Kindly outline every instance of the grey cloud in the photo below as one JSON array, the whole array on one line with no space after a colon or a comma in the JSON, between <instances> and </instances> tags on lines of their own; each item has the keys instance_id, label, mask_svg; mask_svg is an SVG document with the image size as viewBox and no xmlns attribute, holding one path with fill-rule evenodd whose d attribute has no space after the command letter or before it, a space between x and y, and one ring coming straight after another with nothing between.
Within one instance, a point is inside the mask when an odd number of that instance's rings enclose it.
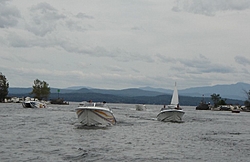
<instances>
[{"instance_id":1,"label":"grey cloud","mask_svg":"<svg viewBox=\"0 0 250 162\"><path fill-rule=\"evenodd\" d=\"M246 75L250 74L249 70L245 68L240 69L242 70L243 75L246 74L248 74Z\"/></svg>"},{"instance_id":2,"label":"grey cloud","mask_svg":"<svg viewBox=\"0 0 250 162\"><path fill-rule=\"evenodd\" d=\"M44 36L48 33L52 32L53 31L55 27L54 25L44 24L43 25L37 26L27 25L27 30L38 36Z\"/></svg>"},{"instance_id":3,"label":"grey cloud","mask_svg":"<svg viewBox=\"0 0 250 162\"><path fill-rule=\"evenodd\" d=\"M179 60L181 66L186 68L186 70L185 71L196 74L205 73L227 73L234 72L234 70L232 67L223 65L224 64L216 64L212 62L206 57L203 55L201 54L197 57L190 59L178 59L178 62ZM172 68L173 69L177 69L174 64ZM180 68L179 66L179 70L185 70Z\"/></svg>"},{"instance_id":4,"label":"grey cloud","mask_svg":"<svg viewBox=\"0 0 250 162\"><path fill-rule=\"evenodd\" d=\"M60 27L65 28L65 27L71 30L72 31L76 31L83 32L92 27L88 25L83 26L81 20L84 19L94 19L94 17L87 15L83 13L79 13L75 16L70 15L70 14L66 15L62 13L61 13L48 3L39 3L38 5L32 6L30 10L31 20L26 26L27 26L27 30L38 36L44 36L49 33L53 32L56 28ZM61 20L65 20L66 21L61 21Z\"/></svg>"},{"instance_id":5,"label":"grey cloud","mask_svg":"<svg viewBox=\"0 0 250 162\"><path fill-rule=\"evenodd\" d=\"M47 3L40 3L37 5L32 7L30 10L32 12L33 18L36 21L33 21L37 24L41 24L43 20L44 21L48 21L47 22L51 21L55 21L66 18L66 16L62 14L59 14L58 11L49 4Z\"/></svg>"},{"instance_id":6,"label":"grey cloud","mask_svg":"<svg viewBox=\"0 0 250 162\"><path fill-rule=\"evenodd\" d=\"M0 0L0 28L4 28L9 27L16 26L17 22L18 24L18 19L21 17L20 14L19 10L16 8L12 6L10 6L5 2L7 2L6 0L2 0L1 2Z\"/></svg>"},{"instance_id":7,"label":"grey cloud","mask_svg":"<svg viewBox=\"0 0 250 162\"><path fill-rule=\"evenodd\" d=\"M66 27L68 27L72 32L72 30L80 32L83 32L89 29L93 29L93 26L87 23L88 22L92 21L90 20L95 18L92 16L90 16L84 13L79 13L75 16L74 14L72 17L72 14L68 15L67 20L65 22ZM84 19L88 19L84 21L83 21Z\"/></svg>"},{"instance_id":8,"label":"grey cloud","mask_svg":"<svg viewBox=\"0 0 250 162\"><path fill-rule=\"evenodd\" d=\"M6 38L6 40L9 45L9 46L16 47L29 47L32 45L28 42L30 41L25 40L23 37L21 37L15 33L10 33Z\"/></svg>"},{"instance_id":9,"label":"grey cloud","mask_svg":"<svg viewBox=\"0 0 250 162\"><path fill-rule=\"evenodd\" d=\"M207 66L211 64L210 60L208 58L201 54L199 54L198 57L191 59L181 59L179 60L181 64L185 65L185 66L197 68L202 68Z\"/></svg>"},{"instance_id":10,"label":"grey cloud","mask_svg":"<svg viewBox=\"0 0 250 162\"><path fill-rule=\"evenodd\" d=\"M11 0L0 0L0 4L4 4L9 1Z\"/></svg>"},{"instance_id":11,"label":"grey cloud","mask_svg":"<svg viewBox=\"0 0 250 162\"><path fill-rule=\"evenodd\" d=\"M11 61L13 61L14 58L10 56L6 57L4 56L0 56L0 60Z\"/></svg>"},{"instance_id":12,"label":"grey cloud","mask_svg":"<svg viewBox=\"0 0 250 162\"><path fill-rule=\"evenodd\" d=\"M41 3L40 3L31 7L31 11L34 11L41 10L41 12L45 13L51 11L53 12L57 10L49 4L45 2Z\"/></svg>"},{"instance_id":13,"label":"grey cloud","mask_svg":"<svg viewBox=\"0 0 250 162\"><path fill-rule=\"evenodd\" d=\"M234 69L232 67L220 65L218 64L212 64L211 66L207 66L198 70L202 71L200 72L209 73L230 73L234 72Z\"/></svg>"},{"instance_id":14,"label":"grey cloud","mask_svg":"<svg viewBox=\"0 0 250 162\"><path fill-rule=\"evenodd\" d=\"M242 10L249 9L250 7L250 1L246 0L176 0L176 4L172 9L172 11L179 12L179 11L183 11L197 14L201 14L205 15L210 16L214 15L217 11L236 10Z\"/></svg>"},{"instance_id":15,"label":"grey cloud","mask_svg":"<svg viewBox=\"0 0 250 162\"><path fill-rule=\"evenodd\" d=\"M134 68L131 68L132 71L138 73L140 73L140 71Z\"/></svg>"},{"instance_id":16,"label":"grey cloud","mask_svg":"<svg viewBox=\"0 0 250 162\"><path fill-rule=\"evenodd\" d=\"M16 47L25 47L29 48L34 47L41 47L45 48L50 47L59 47L66 51L70 53L76 53L82 55L88 55L94 57L106 57L114 59L118 61L126 62L133 61L135 61L154 62L154 61L151 56L135 53L131 53L123 49L118 48L110 49L106 49L105 47L99 46L89 47L91 46L82 46L82 43L72 41L66 38L60 37L61 36L51 37L43 37L29 36L23 37L21 36L17 33L9 33L6 40L6 44L9 44L9 46Z\"/></svg>"},{"instance_id":17,"label":"grey cloud","mask_svg":"<svg viewBox=\"0 0 250 162\"><path fill-rule=\"evenodd\" d=\"M93 56L108 56L115 57L115 54L113 54L105 49L105 48L97 46L98 47L91 48L81 47L77 44L73 43L69 40L63 39L64 38L56 39L58 38L52 39L51 39L44 37L37 37L39 38L33 37L34 38L22 37L20 36L16 33L9 33L9 34L6 39L9 45L15 47L36 47L34 46L41 47L53 47L57 46L62 48L63 49L68 52L72 52L80 54L85 54Z\"/></svg>"},{"instance_id":18,"label":"grey cloud","mask_svg":"<svg viewBox=\"0 0 250 162\"><path fill-rule=\"evenodd\" d=\"M57 46L58 41L57 43L56 41L58 40L51 40L41 37L31 37L27 35L24 37L19 35L21 34L13 32L8 34L5 40L6 44L13 47L22 47L26 48L37 47L48 47Z\"/></svg>"},{"instance_id":19,"label":"grey cloud","mask_svg":"<svg viewBox=\"0 0 250 162\"><path fill-rule=\"evenodd\" d=\"M138 27L133 27L130 29L135 30L140 30L140 28Z\"/></svg>"},{"instance_id":20,"label":"grey cloud","mask_svg":"<svg viewBox=\"0 0 250 162\"><path fill-rule=\"evenodd\" d=\"M177 60L171 57L169 57L158 53L154 56L156 56L156 59L162 61L160 62L171 63L176 63L177 61Z\"/></svg>"},{"instance_id":21,"label":"grey cloud","mask_svg":"<svg viewBox=\"0 0 250 162\"><path fill-rule=\"evenodd\" d=\"M78 18L83 19L94 19L94 17L92 16L90 16L84 13L79 13L75 16Z\"/></svg>"},{"instance_id":22,"label":"grey cloud","mask_svg":"<svg viewBox=\"0 0 250 162\"><path fill-rule=\"evenodd\" d=\"M116 60L124 62L135 61L153 62L154 60L149 56L144 55L135 53L130 53L125 50L118 48L113 49L109 50L104 47L99 46L93 47L88 47L90 48L84 47L79 47L79 46L74 44L67 41L63 41L59 46L68 52L72 52L80 54L87 55L95 57L107 57L112 58Z\"/></svg>"},{"instance_id":23,"label":"grey cloud","mask_svg":"<svg viewBox=\"0 0 250 162\"><path fill-rule=\"evenodd\" d=\"M235 60L238 64L246 66L246 65L250 65L250 60L242 56L237 56L234 58Z\"/></svg>"},{"instance_id":24,"label":"grey cloud","mask_svg":"<svg viewBox=\"0 0 250 162\"><path fill-rule=\"evenodd\" d=\"M66 26L71 30L73 30L82 32L88 30L84 28L80 25L78 25L78 23L72 20L68 20L66 21L65 22Z\"/></svg>"},{"instance_id":25,"label":"grey cloud","mask_svg":"<svg viewBox=\"0 0 250 162\"><path fill-rule=\"evenodd\" d=\"M150 63L152 63L156 61L149 55L145 54L131 53L130 53L127 58L128 58L128 61L140 61Z\"/></svg>"},{"instance_id":26,"label":"grey cloud","mask_svg":"<svg viewBox=\"0 0 250 162\"><path fill-rule=\"evenodd\" d=\"M176 65L169 68L174 71L178 71L181 72L179 71L184 71L188 68L187 67L174 64Z\"/></svg>"},{"instance_id":27,"label":"grey cloud","mask_svg":"<svg viewBox=\"0 0 250 162\"><path fill-rule=\"evenodd\" d=\"M124 72L124 69L118 66L110 65L106 66L107 69L114 72Z\"/></svg>"},{"instance_id":28,"label":"grey cloud","mask_svg":"<svg viewBox=\"0 0 250 162\"><path fill-rule=\"evenodd\" d=\"M103 57L101 56L105 57L106 56L110 57L114 57L116 56L104 48L99 46L93 47L81 47L76 44L69 42L71 41L63 40L59 40L61 41L57 43L59 44L54 44L60 47L66 51L69 52L71 52L80 54L87 55L95 57Z\"/></svg>"},{"instance_id":29,"label":"grey cloud","mask_svg":"<svg viewBox=\"0 0 250 162\"><path fill-rule=\"evenodd\" d=\"M40 3L35 6L31 7L30 12L31 10L30 16L31 14L31 22L26 25L28 30L29 31L36 35L40 36L44 36L48 33L52 32L56 27L59 20L66 18L66 16L62 14L59 14L58 11L49 4L47 3Z\"/></svg>"},{"instance_id":30,"label":"grey cloud","mask_svg":"<svg viewBox=\"0 0 250 162\"><path fill-rule=\"evenodd\" d=\"M131 30L136 31L140 31L145 30L141 27L139 27L135 26L131 28Z\"/></svg>"}]
</instances>

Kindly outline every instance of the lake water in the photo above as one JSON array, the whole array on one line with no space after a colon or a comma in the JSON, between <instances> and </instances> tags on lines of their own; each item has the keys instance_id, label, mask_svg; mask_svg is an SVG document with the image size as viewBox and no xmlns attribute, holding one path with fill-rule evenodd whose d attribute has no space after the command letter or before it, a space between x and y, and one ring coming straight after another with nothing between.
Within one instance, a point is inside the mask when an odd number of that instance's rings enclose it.
<instances>
[{"instance_id":1,"label":"lake water","mask_svg":"<svg viewBox=\"0 0 250 162\"><path fill-rule=\"evenodd\" d=\"M78 103L71 103L68 105L50 105L45 109L23 109L20 103L0 103L0 162L19 162L23 161L40 162L57 162L82 161L86 162L93 161L107 161L111 162L124 161L134 162L173 161L183 161L187 162L206 161L216 162L241 161L245 162L249 161L250 153L250 113L246 112L242 112L238 114L227 111L203 111L195 110L195 107L182 107L185 112L183 119L184 123L168 123L156 121L156 117L160 110L161 105L147 105L147 111L135 111L135 104L108 104L112 109L117 120L117 125L104 129L80 129L74 109L77 107Z\"/></svg>"}]
</instances>

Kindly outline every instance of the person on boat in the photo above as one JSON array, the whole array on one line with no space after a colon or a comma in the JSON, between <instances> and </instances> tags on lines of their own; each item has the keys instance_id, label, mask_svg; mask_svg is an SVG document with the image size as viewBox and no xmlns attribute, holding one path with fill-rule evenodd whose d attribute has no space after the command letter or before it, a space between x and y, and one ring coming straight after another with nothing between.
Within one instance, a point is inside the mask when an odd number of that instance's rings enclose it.
<instances>
[{"instance_id":1,"label":"person on boat","mask_svg":"<svg viewBox=\"0 0 250 162\"><path fill-rule=\"evenodd\" d=\"M164 105L162 109L161 107L161 111L165 109L166 107L166 105Z\"/></svg>"},{"instance_id":2,"label":"person on boat","mask_svg":"<svg viewBox=\"0 0 250 162\"><path fill-rule=\"evenodd\" d=\"M176 108L177 110L181 110L181 107L180 109L179 104L177 104Z\"/></svg>"},{"instance_id":3,"label":"person on boat","mask_svg":"<svg viewBox=\"0 0 250 162\"><path fill-rule=\"evenodd\" d=\"M106 106L106 101L104 101L102 102L103 106Z\"/></svg>"}]
</instances>

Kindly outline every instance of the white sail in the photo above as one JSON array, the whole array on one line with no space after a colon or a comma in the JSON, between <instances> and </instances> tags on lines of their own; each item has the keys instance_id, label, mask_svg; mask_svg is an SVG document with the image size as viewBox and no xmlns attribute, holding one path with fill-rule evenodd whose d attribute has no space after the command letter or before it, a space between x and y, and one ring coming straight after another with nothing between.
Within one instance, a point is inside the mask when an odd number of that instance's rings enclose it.
<instances>
[{"instance_id":1,"label":"white sail","mask_svg":"<svg viewBox=\"0 0 250 162\"><path fill-rule=\"evenodd\" d=\"M175 84L175 85L171 101L171 104L166 107L165 106L164 104L164 108L162 108L160 112L157 116L157 120L162 121L180 122L182 121L182 118L185 113L179 106L179 100L177 88L176 83Z\"/></svg>"},{"instance_id":2,"label":"white sail","mask_svg":"<svg viewBox=\"0 0 250 162\"><path fill-rule=\"evenodd\" d=\"M179 100L177 86L175 82L175 85L172 97L170 105L171 103L171 105L175 105L179 104Z\"/></svg>"}]
</instances>

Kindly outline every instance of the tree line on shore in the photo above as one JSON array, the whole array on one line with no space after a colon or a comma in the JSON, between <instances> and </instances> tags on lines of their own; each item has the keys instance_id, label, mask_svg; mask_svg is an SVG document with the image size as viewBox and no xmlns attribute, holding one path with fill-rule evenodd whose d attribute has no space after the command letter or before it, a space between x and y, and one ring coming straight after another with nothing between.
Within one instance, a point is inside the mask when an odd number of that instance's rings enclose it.
<instances>
[{"instance_id":1,"label":"tree line on shore","mask_svg":"<svg viewBox=\"0 0 250 162\"><path fill-rule=\"evenodd\" d=\"M38 99L39 100L48 100L50 93L50 89L49 84L44 81L40 81L39 79L35 79L34 82L32 91L29 95L33 96L33 97ZM4 99L8 97L8 96L9 90L8 92L9 84L7 79L0 71L0 102L4 102Z\"/></svg>"},{"instance_id":2,"label":"tree line on shore","mask_svg":"<svg viewBox=\"0 0 250 162\"><path fill-rule=\"evenodd\" d=\"M97 101L104 101L112 103L132 103L153 104L169 104L165 102L167 102L171 100L171 95L149 96L127 97L129 96L117 96L105 94L89 93L80 94L78 93L72 93L68 94L60 94L60 98L61 97L68 100L69 101L76 101L91 100L95 99ZM38 79L35 79L33 83L32 90L29 94L25 94L41 100L55 99L55 98L59 99L59 94L60 90L58 88L58 92L57 94L53 93L50 92L50 88L48 83L46 81L42 81ZM0 71L0 102L1 102L5 101L3 100L8 97L8 92L9 84L7 79ZM211 98L205 98L209 101L212 101L215 107L219 105L222 105L231 104L233 101L234 105L236 101L229 99L224 99L218 94L215 93L211 95ZM181 105L188 105L193 106L199 103L193 101L198 99L196 98L198 97L181 96L180 97ZM249 91L245 91L247 98L247 100L243 103L246 107L250 107L250 89ZM192 101L194 102L189 102Z\"/></svg>"}]
</instances>

